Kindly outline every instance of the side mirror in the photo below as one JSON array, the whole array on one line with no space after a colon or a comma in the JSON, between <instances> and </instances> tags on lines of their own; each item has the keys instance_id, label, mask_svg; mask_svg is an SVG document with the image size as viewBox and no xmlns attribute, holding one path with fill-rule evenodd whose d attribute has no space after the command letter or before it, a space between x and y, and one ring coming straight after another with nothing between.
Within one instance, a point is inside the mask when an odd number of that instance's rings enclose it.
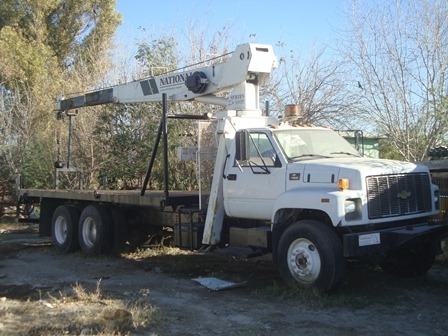
<instances>
[{"instance_id":1,"label":"side mirror","mask_svg":"<svg viewBox=\"0 0 448 336\"><path fill-rule=\"evenodd\" d=\"M250 135L249 131L245 130L240 130L236 132L235 137L236 149L235 160L240 161L246 161L250 159L250 150L249 146L250 140Z\"/></svg>"}]
</instances>

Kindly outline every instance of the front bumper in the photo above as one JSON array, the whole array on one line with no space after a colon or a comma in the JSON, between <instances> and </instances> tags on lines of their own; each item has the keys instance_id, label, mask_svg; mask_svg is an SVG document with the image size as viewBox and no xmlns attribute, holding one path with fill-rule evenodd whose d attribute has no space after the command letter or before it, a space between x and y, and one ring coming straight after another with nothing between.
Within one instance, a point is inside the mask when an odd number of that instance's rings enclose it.
<instances>
[{"instance_id":1,"label":"front bumper","mask_svg":"<svg viewBox=\"0 0 448 336\"><path fill-rule=\"evenodd\" d=\"M355 257L369 255L378 255L414 245L418 245L441 239L448 236L448 225L446 221L441 221L433 223L428 222L420 224L412 225L380 230L376 230L365 232L349 233L343 235L343 248L345 257Z\"/></svg>"}]
</instances>

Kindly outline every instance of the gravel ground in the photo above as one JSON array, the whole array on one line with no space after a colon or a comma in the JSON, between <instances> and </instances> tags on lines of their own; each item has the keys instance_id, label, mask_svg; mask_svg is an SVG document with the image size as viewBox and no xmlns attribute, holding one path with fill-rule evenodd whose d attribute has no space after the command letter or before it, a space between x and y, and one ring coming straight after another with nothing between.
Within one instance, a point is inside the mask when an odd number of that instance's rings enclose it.
<instances>
[{"instance_id":1,"label":"gravel ground","mask_svg":"<svg viewBox=\"0 0 448 336\"><path fill-rule=\"evenodd\" d=\"M195 253L172 248L145 249L115 257L86 257L77 252L65 255L55 251L49 240L38 238L35 227L1 229L0 223L0 335L98 335L120 334L139 335L382 335L448 335L448 261L444 255L424 277L408 279L393 278L373 265L349 263L345 282L338 292L330 296L323 296L311 291L293 290L284 286L270 260L269 256L248 258L242 251L221 250L213 253ZM192 279L199 277L211 277L237 283L235 288L213 292Z\"/></svg>"}]
</instances>

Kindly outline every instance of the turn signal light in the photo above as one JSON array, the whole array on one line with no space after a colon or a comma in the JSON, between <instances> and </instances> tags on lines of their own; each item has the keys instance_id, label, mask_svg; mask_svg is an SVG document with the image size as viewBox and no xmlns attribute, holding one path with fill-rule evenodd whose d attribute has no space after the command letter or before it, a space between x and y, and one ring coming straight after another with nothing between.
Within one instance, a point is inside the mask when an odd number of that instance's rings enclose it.
<instances>
[{"instance_id":1,"label":"turn signal light","mask_svg":"<svg viewBox=\"0 0 448 336\"><path fill-rule=\"evenodd\" d=\"M349 179L339 179L338 183L338 187L342 190L350 189L349 188Z\"/></svg>"}]
</instances>

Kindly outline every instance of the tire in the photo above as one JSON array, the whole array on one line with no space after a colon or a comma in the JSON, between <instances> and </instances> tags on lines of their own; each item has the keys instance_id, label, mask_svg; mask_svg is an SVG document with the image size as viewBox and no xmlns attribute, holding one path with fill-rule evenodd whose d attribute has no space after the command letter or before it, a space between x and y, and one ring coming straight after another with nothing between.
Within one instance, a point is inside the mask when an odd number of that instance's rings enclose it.
<instances>
[{"instance_id":1,"label":"tire","mask_svg":"<svg viewBox=\"0 0 448 336\"><path fill-rule=\"evenodd\" d=\"M56 208L53 214L52 219L51 226L52 240L54 245L56 249L64 253L67 253L75 251L79 249L78 234L78 228L79 214L78 210L74 207L66 205L61 205Z\"/></svg>"},{"instance_id":2,"label":"tire","mask_svg":"<svg viewBox=\"0 0 448 336\"><path fill-rule=\"evenodd\" d=\"M322 222L311 220L306 220L297 222L286 229L279 240L278 253L278 261L279 272L284 281L291 286L298 286L304 288L316 288L320 291L326 293L334 291L341 285L345 272L345 261L341 241L333 230Z\"/></svg>"},{"instance_id":3,"label":"tire","mask_svg":"<svg viewBox=\"0 0 448 336\"><path fill-rule=\"evenodd\" d=\"M110 252L112 248L113 239L112 230L112 220L110 215L105 207L100 205L88 205L82 212L79 221L79 231L78 231L80 247L83 252L88 255L106 254Z\"/></svg>"},{"instance_id":4,"label":"tire","mask_svg":"<svg viewBox=\"0 0 448 336\"><path fill-rule=\"evenodd\" d=\"M122 210L116 207L111 206L107 208L109 212L112 220L113 228L113 235L111 251L114 254L119 254L124 251L126 244L128 234L127 231L127 220Z\"/></svg>"},{"instance_id":5,"label":"tire","mask_svg":"<svg viewBox=\"0 0 448 336\"><path fill-rule=\"evenodd\" d=\"M400 277L414 277L423 275L433 266L437 253L437 243L430 243L432 244L427 244L420 247L404 251L393 253L389 255L380 263L380 267L389 274Z\"/></svg>"}]
</instances>

